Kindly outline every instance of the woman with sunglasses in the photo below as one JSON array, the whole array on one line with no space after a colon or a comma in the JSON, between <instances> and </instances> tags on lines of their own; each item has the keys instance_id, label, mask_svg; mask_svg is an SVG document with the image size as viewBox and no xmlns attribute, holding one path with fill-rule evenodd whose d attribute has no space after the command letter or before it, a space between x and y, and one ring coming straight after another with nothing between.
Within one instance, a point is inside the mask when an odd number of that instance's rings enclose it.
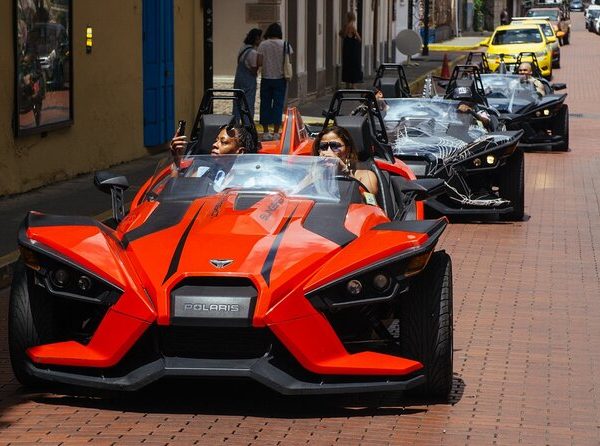
<instances>
[{"instance_id":1,"label":"woman with sunglasses","mask_svg":"<svg viewBox=\"0 0 600 446\"><path fill-rule=\"evenodd\" d=\"M323 130L318 134L314 142L312 154L316 156L333 157L338 157L345 164L347 173L361 182L368 190L365 192L375 195L378 193L378 185L377 178L372 171L363 169L357 169L358 159L358 154L354 143L351 136L347 130L341 127L334 126Z\"/></svg>"}]
</instances>

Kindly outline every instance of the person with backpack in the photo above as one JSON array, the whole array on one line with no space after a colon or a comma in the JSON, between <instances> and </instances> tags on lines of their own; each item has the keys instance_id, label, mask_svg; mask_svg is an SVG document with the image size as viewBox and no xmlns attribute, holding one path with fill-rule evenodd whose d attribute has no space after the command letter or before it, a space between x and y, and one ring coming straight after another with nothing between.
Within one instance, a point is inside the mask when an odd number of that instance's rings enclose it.
<instances>
[{"instance_id":1,"label":"person with backpack","mask_svg":"<svg viewBox=\"0 0 600 446\"><path fill-rule=\"evenodd\" d=\"M290 44L283 40L282 27L277 23L271 23L264 34L264 39L258 47L258 65L261 69L260 103L260 123L263 128L263 140L279 139L279 129L281 125L288 79L286 77L292 73L285 73L286 57L294 53ZM273 125L273 133L269 133L269 125Z\"/></svg>"},{"instance_id":2,"label":"person with backpack","mask_svg":"<svg viewBox=\"0 0 600 446\"><path fill-rule=\"evenodd\" d=\"M233 87L244 91L247 101L250 113L253 119L254 113L257 85L258 61L258 54L257 49L262 39L262 29L254 28L248 32L243 45L238 53L236 70ZM233 111L237 121L241 120L241 114L239 109L236 104Z\"/></svg>"}]
</instances>

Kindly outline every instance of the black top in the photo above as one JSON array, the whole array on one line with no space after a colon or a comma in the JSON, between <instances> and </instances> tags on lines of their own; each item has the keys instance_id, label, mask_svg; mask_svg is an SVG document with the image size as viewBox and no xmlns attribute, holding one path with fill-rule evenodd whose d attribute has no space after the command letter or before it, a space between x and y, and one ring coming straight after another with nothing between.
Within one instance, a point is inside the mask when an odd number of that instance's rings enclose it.
<instances>
[{"instance_id":1,"label":"black top","mask_svg":"<svg viewBox=\"0 0 600 446\"><path fill-rule=\"evenodd\" d=\"M344 37L342 51L342 81L349 83L357 83L362 82L363 79L361 53L362 49L360 40L352 37Z\"/></svg>"}]
</instances>

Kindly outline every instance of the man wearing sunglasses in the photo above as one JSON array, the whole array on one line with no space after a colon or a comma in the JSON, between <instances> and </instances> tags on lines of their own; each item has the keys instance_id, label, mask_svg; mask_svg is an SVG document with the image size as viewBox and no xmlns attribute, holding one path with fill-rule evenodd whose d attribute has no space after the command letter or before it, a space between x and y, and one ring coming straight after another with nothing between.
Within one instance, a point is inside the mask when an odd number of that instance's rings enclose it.
<instances>
[{"instance_id":1,"label":"man wearing sunglasses","mask_svg":"<svg viewBox=\"0 0 600 446\"><path fill-rule=\"evenodd\" d=\"M524 62L519 65L518 70L518 74L522 76L522 82L526 82L530 83L534 86L537 93L541 96L545 96L545 89L543 84L540 80L533 77L532 66L530 62Z\"/></svg>"}]
</instances>

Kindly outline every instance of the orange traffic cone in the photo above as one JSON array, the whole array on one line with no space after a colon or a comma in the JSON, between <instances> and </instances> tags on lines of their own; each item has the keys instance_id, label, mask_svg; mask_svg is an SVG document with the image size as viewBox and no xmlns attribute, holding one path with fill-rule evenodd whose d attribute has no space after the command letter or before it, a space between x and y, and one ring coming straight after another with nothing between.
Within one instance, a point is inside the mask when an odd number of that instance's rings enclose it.
<instances>
[{"instance_id":1,"label":"orange traffic cone","mask_svg":"<svg viewBox=\"0 0 600 446\"><path fill-rule=\"evenodd\" d=\"M445 79L449 79L450 78L450 74L449 63L447 53L445 53L443 58L441 72L440 77Z\"/></svg>"}]
</instances>

